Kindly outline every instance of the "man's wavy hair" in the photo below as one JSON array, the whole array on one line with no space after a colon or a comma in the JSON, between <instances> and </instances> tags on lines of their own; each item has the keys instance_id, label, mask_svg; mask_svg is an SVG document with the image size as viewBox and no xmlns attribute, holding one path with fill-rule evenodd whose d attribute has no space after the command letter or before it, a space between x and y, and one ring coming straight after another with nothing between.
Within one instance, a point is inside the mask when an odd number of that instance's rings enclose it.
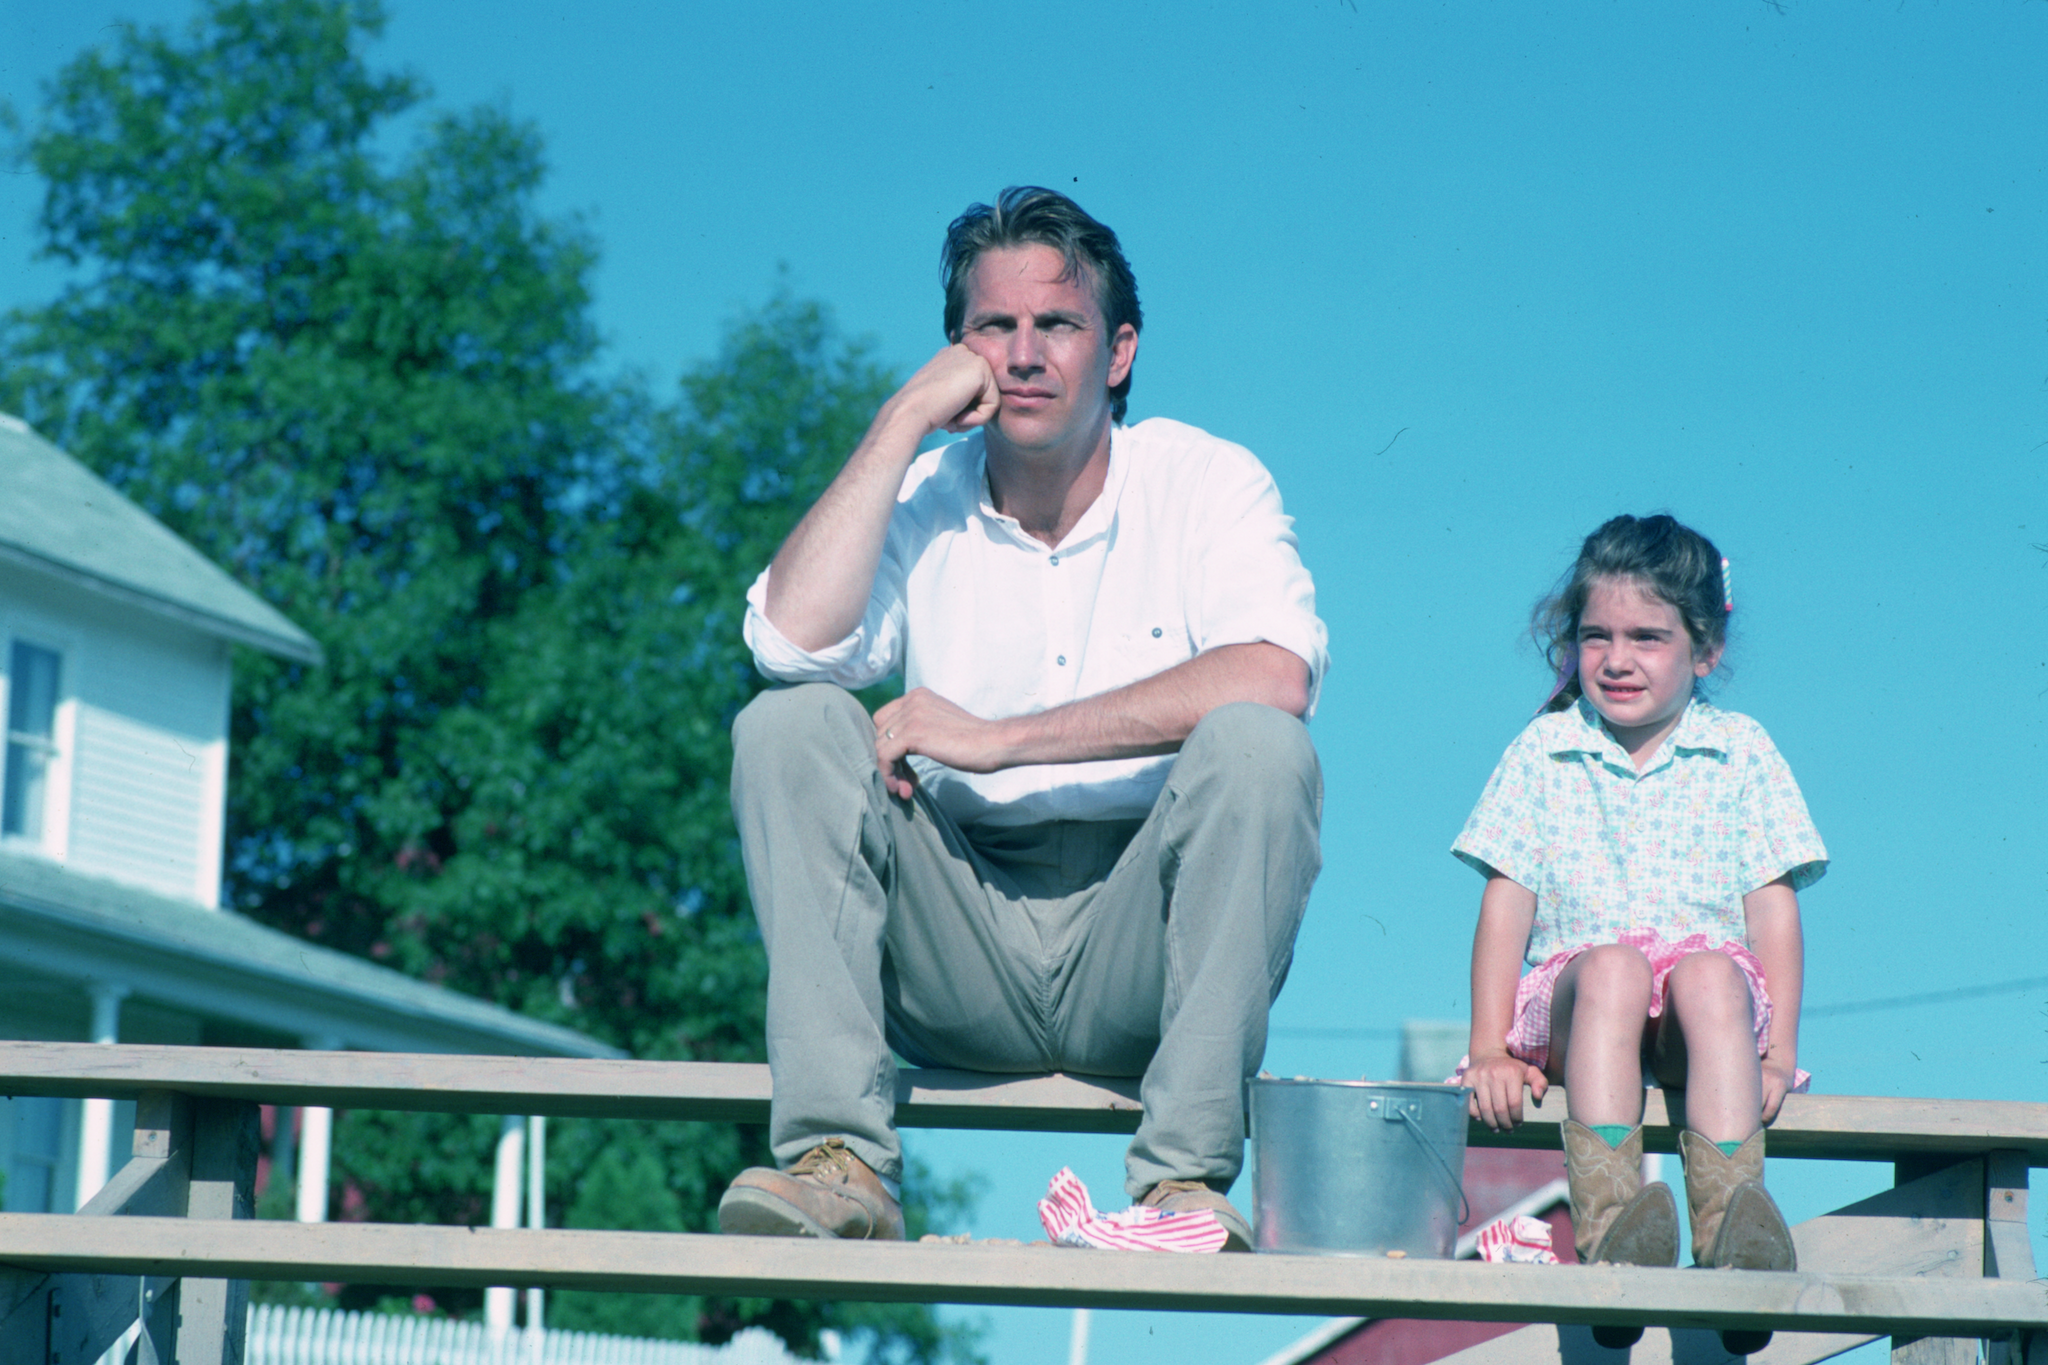
<instances>
[{"instance_id":1,"label":"man's wavy hair","mask_svg":"<svg viewBox=\"0 0 2048 1365\"><path fill-rule=\"evenodd\" d=\"M1065 263L1065 280L1084 270L1092 283L1109 340L1125 323L1142 332L1142 315L1135 280L1115 233L1061 193L1040 187L1014 185L1002 191L994 205L974 203L949 225L942 251L942 276L945 292L944 327L948 340L959 341L967 305L968 280L974 263L982 252L1039 243L1060 252ZM1113 421L1123 422L1132 378L1128 373L1121 383L1110 388Z\"/></svg>"}]
</instances>

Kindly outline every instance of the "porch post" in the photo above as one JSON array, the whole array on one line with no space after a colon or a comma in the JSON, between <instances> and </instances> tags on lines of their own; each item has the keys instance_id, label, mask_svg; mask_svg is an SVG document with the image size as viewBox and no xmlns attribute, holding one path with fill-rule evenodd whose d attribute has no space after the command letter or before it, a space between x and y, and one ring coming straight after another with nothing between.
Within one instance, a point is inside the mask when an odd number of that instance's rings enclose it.
<instances>
[{"instance_id":1,"label":"porch post","mask_svg":"<svg viewBox=\"0 0 2048 1365\"><path fill-rule=\"evenodd\" d=\"M82 1104L73 1208L83 1208L106 1183L110 1173L114 1101L104 1098L86 1098ZM119 1041L120 1002L130 993L126 986L105 982L88 983L91 1006L90 1042L108 1046Z\"/></svg>"},{"instance_id":2,"label":"porch post","mask_svg":"<svg viewBox=\"0 0 2048 1365\"><path fill-rule=\"evenodd\" d=\"M296 1220L303 1223L319 1223L327 1220L330 1171L333 1111L328 1107L306 1106L301 1109L301 1126L297 1156L297 1177ZM340 1050L342 1040L328 1035L304 1038L303 1045L307 1050Z\"/></svg>"},{"instance_id":3,"label":"porch post","mask_svg":"<svg viewBox=\"0 0 2048 1365\"><path fill-rule=\"evenodd\" d=\"M525 1141L525 1121L518 1116L507 1115L503 1118L495 1156L491 1227L496 1228L518 1228L520 1221ZM513 1325L516 1303L515 1289L505 1286L493 1286L485 1290L485 1321L489 1337L494 1347L505 1339Z\"/></svg>"},{"instance_id":4,"label":"porch post","mask_svg":"<svg viewBox=\"0 0 2048 1365\"><path fill-rule=\"evenodd\" d=\"M546 1116L531 1116L526 1119L527 1135L526 1145L527 1153L526 1226L531 1229L545 1228L545 1146ZM535 1285L525 1291L525 1323L530 1346L529 1360L539 1365L543 1343L545 1290Z\"/></svg>"}]
</instances>

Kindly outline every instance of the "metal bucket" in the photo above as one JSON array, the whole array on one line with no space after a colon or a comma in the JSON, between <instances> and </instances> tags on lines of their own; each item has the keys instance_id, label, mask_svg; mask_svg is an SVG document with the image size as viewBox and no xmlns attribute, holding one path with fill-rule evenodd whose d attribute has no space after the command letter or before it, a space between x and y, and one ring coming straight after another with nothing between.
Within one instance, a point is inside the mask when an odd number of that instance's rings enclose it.
<instances>
[{"instance_id":1,"label":"metal bucket","mask_svg":"<svg viewBox=\"0 0 2048 1365\"><path fill-rule=\"evenodd\" d=\"M1468 1088L1444 1085L1256 1077L1249 1084L1249 1108L1254 1155L1255 1247L1262 1252L1379 1256L1394 1250L1415 1257L1451 1258L1463 1218L1462 1170L1466 1141Z\"/></svg>"}]
</instances>

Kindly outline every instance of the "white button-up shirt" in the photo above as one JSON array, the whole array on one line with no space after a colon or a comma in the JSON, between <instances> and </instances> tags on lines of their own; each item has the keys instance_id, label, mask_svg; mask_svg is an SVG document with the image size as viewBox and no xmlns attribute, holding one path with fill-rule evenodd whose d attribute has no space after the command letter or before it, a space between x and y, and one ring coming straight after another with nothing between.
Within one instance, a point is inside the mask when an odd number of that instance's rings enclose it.
<instances>
[{"instance_id":1,"label":"white button-up shirt","mask_svg":"<svg viewBox=\"0 0 2048 1365\"><path fill-rule=\"evenodd\" d=\"M1327 666L1327 631L1314 610L1314 590L1271 475L1248 450L1181 423L1156 418L1113 430L1105 489L1059 546L1049 548L992 506L981 432L917 457L905 479L866 612L854 634L819 651L793 645L765 616L767 570L751 587L743 633L763 674L782 681L829 681L851 689L868 685L903 667L907 688L925 687L976 715L991 719L1033 713L1132 684L1222 645L1267 642L1286 648L1308 664L1311 713ZM924 787L962 825L1017 826L1059 819L1137 819L1149 813L1172 763L1172 754L968 774L915 755L912 762Z\"/></svg>"}]
</instances>

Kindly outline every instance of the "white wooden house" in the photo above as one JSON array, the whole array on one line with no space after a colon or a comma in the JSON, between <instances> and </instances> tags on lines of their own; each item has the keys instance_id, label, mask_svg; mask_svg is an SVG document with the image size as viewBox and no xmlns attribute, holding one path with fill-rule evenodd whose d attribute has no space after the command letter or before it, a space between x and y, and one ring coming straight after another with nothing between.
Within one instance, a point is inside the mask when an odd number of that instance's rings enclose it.
<instances>
[{"instance_id":1,"label":"white wooden house","mask_svg":"<svg viewBox=\"0 0 2048 1365\"><path fill-rule=\"evenodd\" d=\"M80 464L13 417L0 414L0 708L7 724L0 765L0 1038L601 1057L620 1055L601 1043L286 935L220 908L232 650L235 644L314 665L322 655L313 639ZM70 1212L100 1187L133 1119L108 1100L0 1099L0 1195L6 1210ZM326 1216L328 1113L308 1109L300 1122L299 1217Z\"/></svg>"}]
</instances>

